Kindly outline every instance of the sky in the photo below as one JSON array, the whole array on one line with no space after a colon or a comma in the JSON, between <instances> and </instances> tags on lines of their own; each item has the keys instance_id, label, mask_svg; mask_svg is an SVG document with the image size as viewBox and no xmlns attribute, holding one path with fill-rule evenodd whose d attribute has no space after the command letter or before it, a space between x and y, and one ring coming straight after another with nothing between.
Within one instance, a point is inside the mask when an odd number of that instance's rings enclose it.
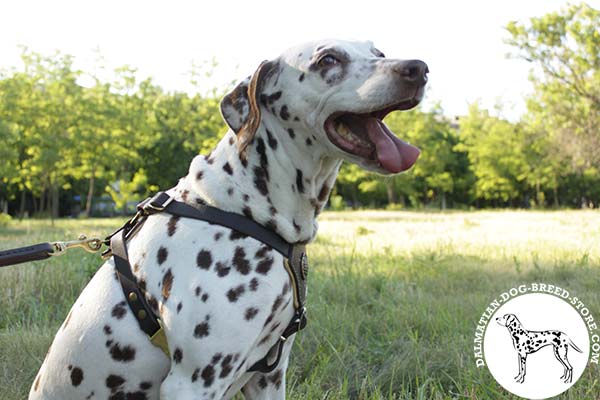
<instances>
[{"instance_id":1,"label":"sky","mask_svg":"<svg viewBox=\"0 0 600 400\"><path fill-rule=\"evenodd\" d=\"M40 1L21 0L0 2L0 68L20 67L19 45L25 45L34 51L49 54L57 50L75 56L75 66L85 71L93 71L98 48L109 68L126 64L136 67L142 77L150 76L166 90L193 91L189 73L193 62L198 64L214 58L218 63L212 78L202 84L207 88L224 85L250 75L263 60L275 58L288 47L313 39L332 38L370 40L390 58L422 59L430 66L429 85L425 106L439 102L447 116L464 115L470 104L479 101L490 110L500 103L504 105L502 116L515 120L526 111L524 98L532 89L527 77L532 66L525 61L506 57L513 50L503 42L509 36L504 27L511 20L523 21L565 7L568 2L560 0L510 0L496 1L476 0L416 1L353 0L253 1L208 1L66 0ZM600 0L590 0L588 4L600 8Z\"/></svg>"}]
</instances>

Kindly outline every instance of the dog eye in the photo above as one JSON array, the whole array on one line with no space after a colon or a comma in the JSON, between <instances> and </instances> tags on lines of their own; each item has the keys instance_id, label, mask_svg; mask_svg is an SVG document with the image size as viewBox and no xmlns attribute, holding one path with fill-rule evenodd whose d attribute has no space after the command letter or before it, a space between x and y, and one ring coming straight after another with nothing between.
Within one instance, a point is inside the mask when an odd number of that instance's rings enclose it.
<instances>
[{"instance_id":1,"label":"dog eye","mask_svg":"<svg viewBox=\"0 0 600 400\"><path fill-rule=\"evenodd\" d=\"M319 59L318 64L320 67L324 67L333 66L339 64L340 62L336 57L330 54L324 56Z\"/></svg>"}]
</instances>

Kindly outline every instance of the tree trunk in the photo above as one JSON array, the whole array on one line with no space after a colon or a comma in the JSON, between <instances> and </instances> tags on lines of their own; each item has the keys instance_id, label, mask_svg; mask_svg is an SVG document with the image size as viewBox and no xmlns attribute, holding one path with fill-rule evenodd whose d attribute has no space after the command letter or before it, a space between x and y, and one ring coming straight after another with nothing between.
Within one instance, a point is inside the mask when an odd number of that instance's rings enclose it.
<instances>
[{"instance_id":1,"label":"tree trunk","mask_svg":"<svg viewBox=\"0 0 600 400\"><path fill-rule=\"evenodd\" d=\"M388 204L396 204L398 200L396 192L394 190L394 186L392 181L390 180L386 180L385 182L387 193L388 200Z\"/></svg>"},{"instance_id":2,"label":"tree trunk","mask_svg":"<svg viewBox=\"0 0 600 400\"><path fill-rule=\"evenodd\" d=\"M59 186L55 183L51 185L51 202L52 206L51 211L52 220L59 217Z\"/></svg>"},{"instance_id":3,"label":"tree trunk","mask_svg":"<svg viewBox=\"0 0 600 400\"><path fill-rule=\"evenodd\" d=\"M24 187L21 193L21 196L19 210L19 220L21 220L24 218L25 206L26 194L25 189Z\"/></svg>"},{"instance_id":4,"label":"tree trunk","mask_svg":"<svg viewBox=\"0 0 600 400\"><path fill-rule=\"evenodd\" d=\"M95 176L95 171L92 171L92 173L89 182L89 187L86 202L85 214L88 219L91 215L92 200L94 192Z\"/></svg>"},{"instance_id":5,"label":"tree trunk","mask_svg":"<svg viewBox=\"0 0 600 400\"><path fill-rule=\"evenodd\" d=\"M446 202L446 193L444 192L442 193L441 202L441 209L442 211L446 210L447 205Z\"/></svg>"}]
</instances>

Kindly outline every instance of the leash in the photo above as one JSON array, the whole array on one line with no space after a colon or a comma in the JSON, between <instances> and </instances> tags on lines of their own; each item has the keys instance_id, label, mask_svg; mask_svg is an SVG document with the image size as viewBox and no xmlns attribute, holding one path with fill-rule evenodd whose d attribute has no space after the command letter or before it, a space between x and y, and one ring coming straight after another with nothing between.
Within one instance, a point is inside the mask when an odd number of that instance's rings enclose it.
<instances>
[{"instance_id":1,"label":"leash","mask_svg":"<svg viewBox=\"0 0 600 400\"><path fill-rule=\"evenodd\" d=\"M294 315L276 343L267 355L250 367L247 372L271 373L278 365L282 355L284 345L288 338L305 327L307 322L305 304L308 267L305 245L288 243L281 236L250 219L240 215L202 204L195 207L175 200L165 192L160 192L137 205L137 213L121 227L104 239L93 238L89 239L83 235L77 240L68 242L49 242L0 252L0 267L30 261L40 260L63 254L71 248L81 247L90 252L98 252L105 243L109 248L101 254L104 259L113 257L117 276L125 298L140 328L148 337L151 343L163 351L170 358L166 336L160 319L149 305L145 295L145 291L141 288L132 272L128 256L126 242L137 233L149 216L164 212L176 216L201 220L229 228L256 239L282 254L284 258L284 266L292 283ZM277 352L275 361L270 365L268 359L275 348Z\"/></svg>"},{"instance_id":2,"label":"leash","mask_svg":"<svg viewBox=\"0 0 600 400\"><path fill-rule=\"evenodd\" d=\"M77 240L61 242L46 242L24 247L0 251L0 267L18 264L26 262L46 259L55 256L59 256L65 254L70 249L79 247L91 253L95 253L101 249L103 241L98 238L88 238L82 234Z\"/></svg>"}]
</instances>

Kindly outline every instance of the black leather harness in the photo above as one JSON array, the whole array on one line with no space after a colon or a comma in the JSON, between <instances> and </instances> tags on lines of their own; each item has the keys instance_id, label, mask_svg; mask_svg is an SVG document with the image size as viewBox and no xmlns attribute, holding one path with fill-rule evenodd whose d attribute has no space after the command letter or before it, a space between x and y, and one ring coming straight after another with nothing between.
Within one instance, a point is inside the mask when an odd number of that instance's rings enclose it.
<instances>
[{"instance_id":1,"label":"black leather harness","mask_svg":"<svg viewBox=\"0 0 600 400\"><path fill-rule=\"evenodd\" d=\"M276 359L272 364L267 363L271 351L247 370L267 373L273 371L280 361L284 344L289 337L305 327L306 323L305 309L306 281L308 270L307 258L304 245L287 243L281 236L257 223L239 214L228 212L206 205L193 206L175 200L165 192L160 192L154 196L145 200L137 206L137 214L106 239L110 247L102 256L113 256L117 275L127 302L141 329L149 338L151 342L169 356L168 346L160 318L154 312L147 302L144 290L139 285L131 270L131 266L128 257L126 243L139 229L147 218L154 214L163 212L182 217L203 220L213 224L221 225L252 237L273 248L284 256L284 265L292 283L295 313L288 325L273 348L277 350Z\"/></svg>"}]
</instances>

